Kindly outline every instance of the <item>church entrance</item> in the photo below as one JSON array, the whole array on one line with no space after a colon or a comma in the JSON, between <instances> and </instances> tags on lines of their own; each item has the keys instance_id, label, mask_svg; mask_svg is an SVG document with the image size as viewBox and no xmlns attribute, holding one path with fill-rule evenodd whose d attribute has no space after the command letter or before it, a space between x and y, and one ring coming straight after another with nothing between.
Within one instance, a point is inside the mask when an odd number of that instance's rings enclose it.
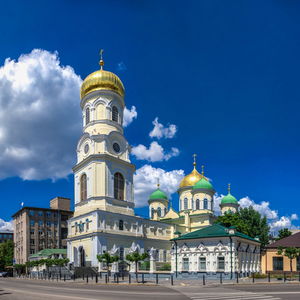
<instances>
[{"instance_id":1,"label":"church entrance","mask_svg":"<svg viewBox=\"0 0 300 300\"><path fill-rule=\"evenodd\" d=\"M84 267L85 265L85 251L83 247L81 245L79 248L79 261L80 267Z\"/></svg>"}]
</instances>

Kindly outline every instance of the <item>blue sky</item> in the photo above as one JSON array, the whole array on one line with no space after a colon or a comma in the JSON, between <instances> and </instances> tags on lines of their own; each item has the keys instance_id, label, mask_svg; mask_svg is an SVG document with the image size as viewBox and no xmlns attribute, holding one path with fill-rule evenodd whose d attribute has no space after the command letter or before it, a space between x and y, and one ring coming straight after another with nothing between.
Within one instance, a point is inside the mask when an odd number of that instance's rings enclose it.
<instances>
[{"instance_id":1,"label":"blue sky","mask_svg":"<svg viewBox=\"0 0 300 300\"><path fill-rule=\"evenodd\" d=\"M183 6L182 1L114 1L13 1L1 3L0 16L0 69L7 58L18 61L20 55L31 53L33 49L42 49L52 53L57 51L61 66L72 66L75 74L83 78L98 68L99 48L105 48L105 68L119 75L126 88L126 105L129 109L135 105L138 116L125 130L126 137L134 147L141 144L147 147L155 140L168 152L173 146L179 150L179 155L168 160L152 162L131 157L138 169L147 164L165 171L182 170L187 174L192 170L192 153L198 153L198 163L205 165L206 172L219 194L225 194L228 181L232 184L232 193L239 199L247 197L259 205L260 210L278 211L278 216L272 221L287 221L293 219L293 226L300 224L292 214L297 214L300 206L298 199L299 185L300 143L299 122L300 96L299 81L300 59L300 22L299 15L300 3L295 1L186 1ZM49 199L57 195L73 198L73 176L52 175L50 166L42 175L30 177L37 180L24 180L22 166L30 163L25 158L20 162L2 157L6 168L1 174L0 188L2 207L0 217L8 222L23 201L28 206L48 206ZM57 139L49 128L51 121L49 115L39 118L28 113L28 119L37 118L33 128L24 138L23 149L27 145L48 143L52 146L33 158L51 161L52 152L63 148L67 151L65 160L70 168L75 164L75 144L80 135L79 129L81 122L78 92L75 87L73 93L72 120L68 119L66 124L75 128L70 139L68 134ZM167 128L172 123L178 128L174 137L157 139L149 137L155 117ZM63 108L64 96L49 92L44 100L52 107L51 114ZM12 128L10 143L22 138L22 125L18 130L18 118L14 127L0 119L0 129ZM0 109L4 112L12 97L5 97L7 85L0 84ZM11 146L2 140L2 155ZM148 212L146 207L137 209L137 213L144 215ZM25 99L15 97L13 108ZM176 208L177 195L172 196ZM73 76L70 85L78 80ZM64 120L60 119L60 126L64 126ZM61 102L53 101L61 97ZM260 205L264 201L270 205Z\"/></svg>"}]
</instances>

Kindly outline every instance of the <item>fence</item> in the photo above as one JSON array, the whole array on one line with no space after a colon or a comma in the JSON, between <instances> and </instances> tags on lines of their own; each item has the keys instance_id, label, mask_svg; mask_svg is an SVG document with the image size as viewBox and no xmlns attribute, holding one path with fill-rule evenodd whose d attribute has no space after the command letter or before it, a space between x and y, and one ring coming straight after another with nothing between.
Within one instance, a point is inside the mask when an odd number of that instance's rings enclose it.
<instances>
[{"instance_id":1,"label":"fence","mask_svg":"<svg viewBox=\"0 0 300 300\"><path fill-rule=\"evenodd\" d=\"M55 274L50 272L40 274L40 273L24 275L17 275L16 278L24 278L37 280L60 281L66 281L92 283L98 283L107 284L111 283L122 284L143 284L147 283L158 284L168 284L173 285L174 283L181 282L187 279L191 283L198 285L217 284L231 283L238 284L264 283L279 282L285 283L290 282L300 282L300 273L293 273L285 272L273 274L268 272L266 275L255 273L242 274L237 272L228 277L228 273L219 273L212 277L207 274L202 273L191 279L188 277L182 278L176 277L176 274L170 273L158 273L140 272L127 274L121 273L101 272L94 274L82 274L82 276L63 274ZM242 275L249 275L247 276L240 276Z\"/></svg>"}]
</instances>

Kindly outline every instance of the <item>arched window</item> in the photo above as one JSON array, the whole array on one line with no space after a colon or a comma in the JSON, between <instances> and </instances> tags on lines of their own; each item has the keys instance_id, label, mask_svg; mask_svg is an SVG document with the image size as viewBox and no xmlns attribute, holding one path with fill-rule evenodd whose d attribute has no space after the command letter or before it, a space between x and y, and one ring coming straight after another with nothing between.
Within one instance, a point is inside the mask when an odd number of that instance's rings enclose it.
<instances>
[{"instance_id":1,"label":"arched window","mask_svg":"<svg viewBox=\"0 0 300 300\"><path fill-rule=\"evenodd\" d=\"M153 207L151 209L151 217L153 220L154 216L155 211Z\"/></svg>"},{"instance_id":2,"label":"arched window","mask_svg":"<svg viewBox=\"0 0 300 300\"><path fill-rule=\"evenodd\" d=\"M118 108L115 106L113 106L112 109L112 121L118 122L118 116L119 112L118 114Z\"/></svg>"},{"instance_id":3,"label":"arched window","mask_svg":"<svg viewBox=\"0 0 300 300\"><path fill-rule=\"evenodd\" d=\"M204 209L208 209L208 200L205 198L203 201L203 207Z\"/></svg>"},{"instance_id":4,"label":"arched window","mask_svg":"<svg viewBox=\"0 0 300 300\"><path fill-rule=\"evenodd\" d=\"M90 107L86 108L85 115L85 125L89 124L90 120L90 108L88 108Z\"/></svg>"},{"instance_id":5,"label":"arched window","mask_svg":"<svg viewBox=\"0 0 300 300\"><path fill-rule=\"evenodd\" d=\"M186 197L184 200L184 208L185 210L188 209L188 200Z\"/></svg>"},{"instance_id":6,"label":"arched window","mask_svg":"<svg viewBox=\"0 0 300 300\"><path fill-rule=\"evenodd\" d=\"M83 174L80 179L80 200L83 201L87 200L87 178L86 174Z\"/></svg>"},{"instance_id":7,"label":"arched window","mask_svg":"<svg viewBox=\"0 0 300 300\"><path fill-rule=\"evenodd\" d=\"M124 224L123 220L119 220L119 230L124 230Z\"/></svg>"},{"instance_id":8,"label":"arched window","mask_svg":"<svg viewBox=\"0 0 300 300\"><path fill-rule=\"evenodd\" d=\"M161 209L162 208L158 207L157 212L158 217L161 217Z\"/></svg>"},{"instance_id":9,"label":"arched window","mask_svg":"<svg viewBox=\"0 0 300 300\"><path fill-rule=\"evenodd\" d=\"M167 208L165 208L164 211L164 215L168 214L167 213Z\"/></svg>"},{"instance_id":10,"label":"arched window","mask_svg":"<svg viewBox=\"0 0 300 300\"><path fill-rule=\"evenodd\" d=\"M123 175L117 172L114 176L114 198L120 200L124 200L124 179Z\"/></svg>"},{"instance_id":11,"label":"arched window","mask_svg":"<svg viewBox=\"0 0 300 300\"><path fill-rule=\"evenodd\" d=\"M196 199L196 210L199 210L200 208L200 200L198 199Z\"/></svg>"}]
</instances>

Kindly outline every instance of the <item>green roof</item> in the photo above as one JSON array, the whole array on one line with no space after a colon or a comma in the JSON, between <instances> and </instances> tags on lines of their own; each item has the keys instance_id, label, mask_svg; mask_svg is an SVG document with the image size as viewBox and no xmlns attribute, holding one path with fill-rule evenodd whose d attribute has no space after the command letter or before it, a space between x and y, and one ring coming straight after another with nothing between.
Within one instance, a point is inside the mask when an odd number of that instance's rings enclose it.
<instances>
[{"instance_id":1,"label":"green roof","mask_svg":"<svg viewBox=\"0 0 300 300\"><path fill-rule=\"evenodd\" d=\"M229 192L227 195L222 198L221 203L222 204L238 204L238 202L236 198L232 195Z\"/></svg>"},{"instance_id":2,"label":"green roof","mask_svg":"<svg viewBox=\"0 0 300 300\"><path fill-rule=\"evenodd\" d=\"M48 257L52 255L57 254L67 255L67 249L44 249L34 254L30 255L30 258L39 257Z\"/></svg>"},{"instance_id":3,"label":"green roof","mask_svg":"<svg viewBox=\"0 0 300 300\"><path fill-rule=\"evenodd\" d=\"M166 194L161 190L159 188L151 194L149 198L149 200L163 199L168 200L168 198Z\"/></svg>"},{"instance_id":4,"label":"green roof","mask_svg":"<svg viewBox=\"0 0 300 300\"><path fill-rule=\"evenodd\" d=\"M196 183L193 187L193 189L206 189L213 190L213 187L211 183L203 177L204 178L202 178L197 182Z\"/></svg>"},{"instance_id":5,"label":"green roof","mask_svg":"<svg viewBox=\"0 0 300 300\"><path fill-rule=\"evenodd\" d=\"M234 236L254 241L258 242L260 242L255 239L245 234L241 233L237 231L236 230L234 234L229 234L228 229L230 229L225 227L218 224L213 224L215 225L208 226L204 228L185 234L171 240L180 240L193 239L204 238L225 237Z\"/></svg>"}]
</instances>

